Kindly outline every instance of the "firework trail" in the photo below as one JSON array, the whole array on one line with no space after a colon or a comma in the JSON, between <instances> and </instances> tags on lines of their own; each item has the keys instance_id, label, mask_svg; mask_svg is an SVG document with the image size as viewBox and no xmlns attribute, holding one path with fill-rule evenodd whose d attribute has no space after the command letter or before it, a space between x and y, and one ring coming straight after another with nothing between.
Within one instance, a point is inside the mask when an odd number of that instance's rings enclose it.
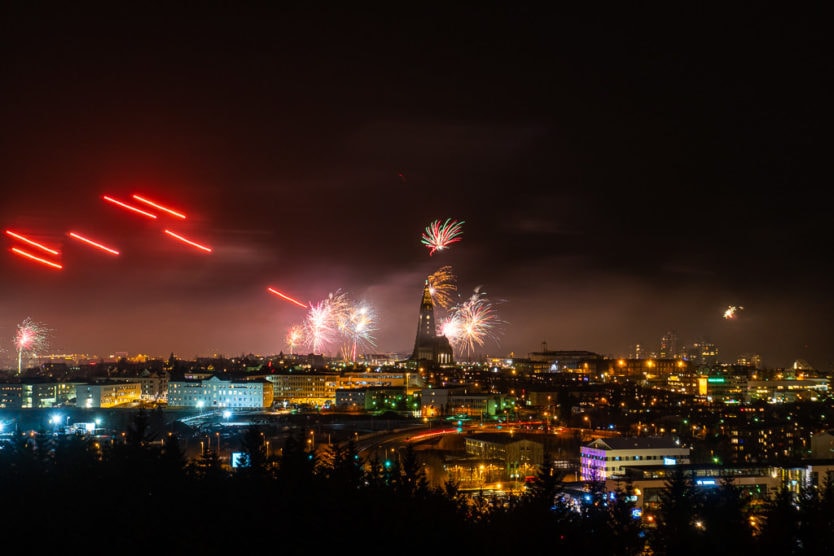
<instances>
[{"instance_id":1,"label":"firework trail","mask_svg":"<svg viewBox=\"0 0 834 556\"><path fill-rule=\"evenodd\" d=\"M156 215L140 209L139 208L116 199L107 195L103 195L102 197L104 200L121 207L125 209L152 219L157 219Z\"/></svg>"},{"instance_id":2,"label":"firework trail","mask_svg":"<svg viewBox=\"0 0 834 556\"><path fill-rule=\"evenodd\" d=\"M501 331L500 326L506 323L499 318L497 311L492 303L478 287L466 301L451 308L448 315L440 324L439 333L447 337L454 350L459 353L464 353L469 357L475 352L476 346L483 346L488 339L498 343Z\"/></svg>"},{"instance_id":3,"label":"firework trail","mask_svg":"<svg viewBox=\"0 0 834 556\"><path fill-rule=\"evenodd\" d=\"M43 252L56 257L60 257L61 253L58 251L11 230L6 230L7 235L20 241ZM63 269L60 263L45 258L41 255L37 255L18 247L13 247L9 250L15 254L28 259L56 269Z\"/></svg>"},{"instance_id":4,"label":"firework trail","mask_svg":"<svg viewBox=\"0 0 834 556\"><path fill-rule=\"evenodd\" d=\"M83 236L77 233L73 232L68 233L69 236L95 248L109 253L113 255L119 255L119 251Z\"/></svg>"},{"instance_id":5,"label":"firework trail","mask_svg":"<svg viewBox=\"0 0 834 556\"><path fill-rule=\"evenodd\" d=\"M174 210L154 202L137 194L133 194L132 198L163 212L180 219L186 219L186 215Z\"/></svg>"},{"instance_id":6,"label":"firework trail","mask_svg":"<svg viewBox=\"0 0 834 556\"><path fill-rule=\"evenodd\" d=\"M298 306L303 308L307 308L307 305L271 287L267 287L267 291L292 303Z\"/></svg>"},{"instance_id":7,"label":"firework trail","mask_svg":"<svg viewBox=\"0 0 834 556\"><path fill-rule=\"evenodd\" d=\"M46 246L27 237L10 230L6 230L6 234L12 237L39 249L54 256L59 256L60 252L56 250Z\"/></svg>"},{"instance_id":8,"label":"firework trail","mask_svg":"<svg viewBox=\"0 0 834 556\"><path fill-rule=\"evenodd\" d=\"M456 281L456 277L452 272L451 266L443 266L428 276L429 290L433 300L436 303L444 309L449 309L453 304L453 295L457 290Z\"/></svg>"},{"instance_id":9,"label":"firework trail","mask_svg":"<svg viewBox=\"0 0 834 556\"><path fill-rule=\"evenodd\" d=\"M168 229L164 229L164 233L186 244L206 252L211 253L213 249L208 246L200 244L185 237Z\"/></svg>"},{"instance_id":10,"label":"firework trail","mask_svg":"<svg viewBox=\"0 0 834 556\"><path fill-rule=\"evenodd\" d=\"M34 354L46 348L46 329L28 317L18 325L14 343L18 353L18 375L20 375L22 370L22 357L24 352Z\"/></svg>"},{"instance_id":11,"label":"firework trail","mask_svg":"<svg viewBox=\"0 0 834 556\"><path fill-rule=\"evenodd\" d=\"M10 251L20 256L42 264L42 265L54 268L59 270L64 267L60 264L37 256L33 254L21 249L17 247L12 247Z\"/></svg>"},{"instance_id":12,"label":"firework trail","mask_svg":"<svg viewBox=\"0 0 834 556\"><path fill-rule=\"evenodd\" d=\"M437 251L443 250L461 239L463 221L459 221L448 218L442 224L439 220L435 220L426 227L424 232L421 237L421 242L430 249L430 255L432 255Z\"/></svg>"}]
</instances>

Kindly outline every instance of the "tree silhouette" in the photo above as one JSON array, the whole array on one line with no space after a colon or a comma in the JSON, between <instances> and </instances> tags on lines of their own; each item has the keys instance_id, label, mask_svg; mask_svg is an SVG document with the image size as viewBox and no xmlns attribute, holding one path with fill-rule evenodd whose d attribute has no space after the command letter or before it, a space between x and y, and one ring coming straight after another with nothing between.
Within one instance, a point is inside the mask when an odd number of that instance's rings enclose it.
<instances>
[{"instance_id":1,"label":"tree silhouette","mask_svg":"<svg viewBox=\"0 0 834 556\"><path fill-rule=\"evenodd\" d=\"M795 493L791 491L787 484L783 484L777 491L774 497L767 502L761 517L762 521L761 532L757 540L758 546L769 553L790 555L801 554L800 529L800 516L799 507Z\"/></svg>"},{"instance_id":2,"label":"tree silhouette","mask_svg":"<svg viewBox=\"0 0 834 556\"><path fill-rule=\"evenodd\" d=\"M702 508L701 497L694 484L692 476L679 466L675 466L660 493L660 506L656 514L656 526L651 539L651 547L654 554L661 555L677 556L702 554L704 532L701 512Z\"/></svg>"}]
</instances>

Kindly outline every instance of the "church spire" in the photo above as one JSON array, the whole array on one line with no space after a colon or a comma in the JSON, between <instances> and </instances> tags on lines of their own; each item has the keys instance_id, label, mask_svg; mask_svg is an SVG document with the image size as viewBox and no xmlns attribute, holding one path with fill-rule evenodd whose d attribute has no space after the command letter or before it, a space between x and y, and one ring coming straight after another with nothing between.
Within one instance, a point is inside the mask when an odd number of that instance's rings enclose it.
<instances>
[{"instance_id":1,"label":"church spire","mask_svg":"<svg viewBox=\"0 0 834 556\"><path fill-rule=\"evenodd\" d=\"M434 307L428 279L426 279L420 307L417 334L414 354L416 355L419 350L420 346L430 345L433 341L436 335L436 330L434 320Z\"/></svg>"},{"instance_id":2,"label":"church spire","mask_svg":"<svg viewBox=\"0 0 834 556\"><path fill-rule=\"evenodd\" d=\"M452 362L452 351L448 341L444 336L438 336L435 320L434 307L429 280L426 278L420 307L417 332L411 360L427 360L435 364L446 364Z\"/></svg>"}]
</instances>

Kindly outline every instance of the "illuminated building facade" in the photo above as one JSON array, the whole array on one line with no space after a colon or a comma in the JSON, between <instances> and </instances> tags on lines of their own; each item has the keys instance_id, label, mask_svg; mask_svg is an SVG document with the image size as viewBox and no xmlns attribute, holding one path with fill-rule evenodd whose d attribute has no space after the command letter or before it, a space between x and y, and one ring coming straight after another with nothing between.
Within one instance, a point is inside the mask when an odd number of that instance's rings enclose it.
<instances>
[{"instance_id":1,"label":"illuminated building facade","mask_svg":"<svg viewBox=\"0 0 834 556\"><path fill-rule=\"evenodd\" d=\"M273 384L265 380L241 381L223 380L216 376L203 380L170 381L168 391L168 407L207 408L261 409L271 407L273 402Z\"/></svg>"},{"instance_id":2,"label":"illuminated building facade","mask_svg":"<svg viewBox=\"0 0 834 556\"><path fill-rule=\"evenodd\" d=\"M670 437L610 437L606 438L598 438L580 447L580 478L584 481L601 481L616 476L624 474L627 467L637 465L650 465L654 464L673 465L686 464L690 463L690 448L682 446Z\"/></svg>"},{"instance_id":3,"label":"illuminated building facade","mask_svg":"<svg viewBox=\"0 0 834 556\"><path fill-rule=\"evenodd\" d=\"M83 408L106 408L124 406L141 401L142 387L138 382L103 382L92 384L85 384L76 386L76 407Z\"/></svg>"}]
</instances>

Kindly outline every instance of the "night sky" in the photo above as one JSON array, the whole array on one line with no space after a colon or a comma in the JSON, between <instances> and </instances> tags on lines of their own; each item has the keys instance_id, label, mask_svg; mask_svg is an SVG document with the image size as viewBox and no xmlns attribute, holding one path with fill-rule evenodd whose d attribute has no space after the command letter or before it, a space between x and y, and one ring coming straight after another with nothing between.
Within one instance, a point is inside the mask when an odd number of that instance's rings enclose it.
<instances>
[{"instance_id":1,"label":"night sky","mask_svg":"<svg viewBox=\"0 0 834 556\"><path fill-rule=\"evenodd\" d=\"M84 12L83 5L62 11L4 5L0 10L0 224L59 250L61 270L46 267L10 252L21 243L4 233L0 266L0 361L16 361L15 334L27 317L46 330L44 352L106 356L118 352L182 357L288 353L287 331L305 321L309 311L266 291L272 286L310 307L336 293L375 309L372 353L411 353L424 282L437 268L451 267L461 304L475 294L493 317L481 344L460 357L526 355L541 350L588 350L613 356L656 351L665 332L674 331L683 345L705 340L716 344L723 362L758 353L767 367L788 367L801 358L820 370L834 370L830 185L827 113L831 64L820 14L748 10L743 14L680 11L560 14L507 2L503 7L371 10L283 8ZM187 220L146 218L104 201L104 195L130 202L135 193L187 214ZM428 224L448 219L462 221L460 240L433 255L420 239ZM112 256L68 237L71 230L102 241L120 251ZM208 254L164 235L166 226L212 249ZM741 307L731 320L723 317L729 306Z\"/></svg>"}]
</instances>

